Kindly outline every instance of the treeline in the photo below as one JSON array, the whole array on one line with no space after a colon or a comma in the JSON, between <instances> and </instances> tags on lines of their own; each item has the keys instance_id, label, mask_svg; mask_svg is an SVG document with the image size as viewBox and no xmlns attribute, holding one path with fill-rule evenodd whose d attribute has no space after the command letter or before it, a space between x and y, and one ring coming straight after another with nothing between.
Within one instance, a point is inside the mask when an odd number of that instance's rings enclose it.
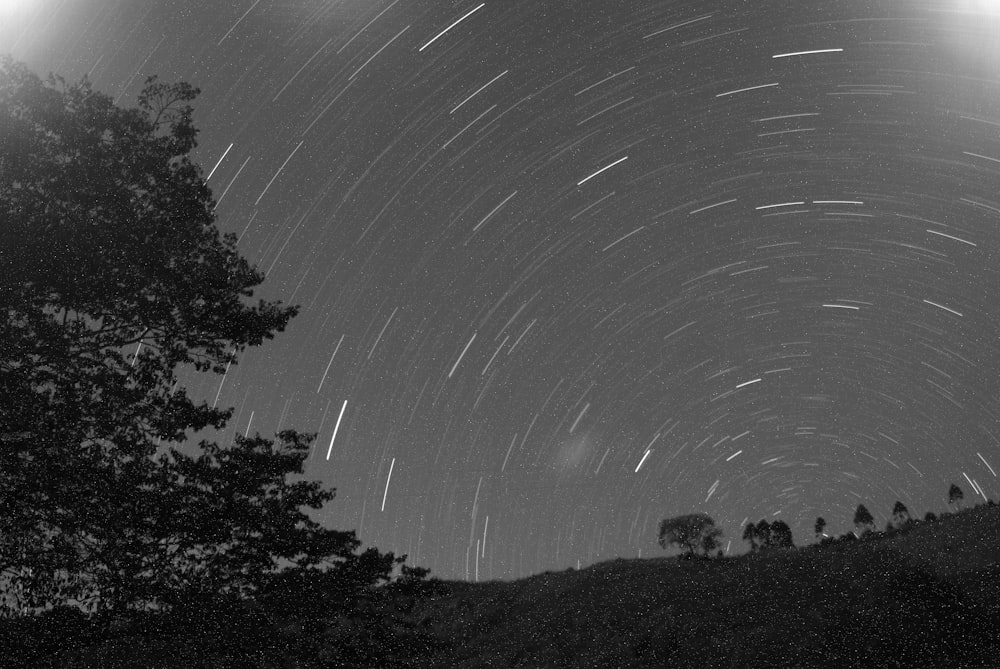
<instances>
[{"instance_id":1,"label":"treeline","mask_svg":"<svg viewBox=\"0 0 1000 669\"><path fill-rule=\"evenodd\" d=\"M723 556L720 546L720 539L723 533L712 518L705 514L688 514L662 520L659 529L658 542L663 549L672 546L682 549L681 558ZM826 534L827 522L822 516L816 519L814 533L821 546L841 541L854 541L860 538L873 538L906 531L925 523L937 522L938 516L929 510L922 519L912 517L906 505L896 500L884 531L877 531L872 513L862 504L858 504L853 517L855 532L846 532L838 537ZM741 539L749 543L751 553L776 548L795 548L791 529L782 519L770 522L762 518L758 523L746 523ZM951 483L948 492L948 504L960 509L965 494L957 484ZM997 506L993 500L987 500L987 506Z\"/></svg>"}]
</instances>

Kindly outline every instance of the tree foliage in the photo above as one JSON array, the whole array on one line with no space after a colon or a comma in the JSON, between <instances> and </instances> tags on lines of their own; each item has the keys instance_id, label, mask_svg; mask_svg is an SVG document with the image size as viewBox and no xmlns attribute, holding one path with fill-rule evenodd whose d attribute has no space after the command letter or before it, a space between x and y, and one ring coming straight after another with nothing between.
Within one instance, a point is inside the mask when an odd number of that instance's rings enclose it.
<instances>
[{"instance_id":1,"label":"tree foliage","mask_svg":"<svg viewBox=\"0 0 1000 669\"><path fill-rule=\"evenodd\" d=\"M825 532L826 525L827 523L823 517L817 517L814 528L814 532L817 538L821 537Z\"/></svg>"},{"instance_id":2,"label":"tree foliage","mask_svg":"<svg viewBox=\"0 0 1000 669\"><path fill-rule=\"evenodd\" d=\"M859 504L854 515L853 522L860 532L870 531L874 526L874 518L872 515L863 504Z\"/></svg>"},{"instance_id":3,"label":"tree foliage","mask_svg":"<svg viewBox=\"0 0 1000 669\"><path fill-rule=\"evenodd\" d=\"M908 509L905 504L897 500L893 506L892 513L891 528L898 530L903 529L912 524L912 519Z\"/></svg>"},{"instance_id":4,"label":"tree foliage","mask_svg":"<svg viewBox=\"0 0 1000 669\"><path fill-rule=\"evenodd\" d=\"M960 506L961 502L964 498L964 494L961 488L953 483L950 486L948 493L948 503Z\"/></svg>"},{"instance_id":5,"label":"tree foliage","mask_svg":"<svg viewBox=\"0 0 1000 669\"><path fill-rule=\"evenodd\" d=\"M222 374L243 352L282 331L298 309L267 301L248 302L265 277L238 254L235 234L221 235L215 225L214 200L198 166L189 159L197 138L189 103L200 91L184 83L169 85L148 78L134 110L120 108L85 81L71 85L51 75L46 83L9 57L0 59L0 309L0 515L0 568L26 607L45 607L77 600L93 610L121 610L153 603L168 604L203 593L239 596L276 589L275 574L288 569L312 579L311 570L328 568L330 583L370 585L388 577L397 558L371 550L359 556L355 533L322 529L300 509L317 509L335 494L313 482L288 482L287 476L300 474L312 437L287 430L275 442L256 436L222 446L202 441L194 457L172 448L200 429L224 427L233 410L195 402L177 382L180 367Z\"/></svg>"},{"instance_id":6,"label":"tree foliage","mask_svg":"<svg viewBox=\"0 0 1000 669\"><path fill-rule=\"evenodd\" d=\"M756 529L756 524L747 522L742 536L742 540L746 541L750 544L751 552L754 552L758 550L757 536Z\"/></svg>"},{"instance_id":7,"label":"tree foliage","mask_svg":"<svg viewBox=\"0 0 1000 669\"><path fill-rule=\"evenodd\" d=\"M674 545L683 550L687 550L689 555L693 555L697 552L707 556L709 552L717 547L719 538L722 534L722 530L715 526L714 520L706 514L688 514L662 520L660 524L658 541L660 546L665 549L670 545Z\"/></svg>"}]
</instances>

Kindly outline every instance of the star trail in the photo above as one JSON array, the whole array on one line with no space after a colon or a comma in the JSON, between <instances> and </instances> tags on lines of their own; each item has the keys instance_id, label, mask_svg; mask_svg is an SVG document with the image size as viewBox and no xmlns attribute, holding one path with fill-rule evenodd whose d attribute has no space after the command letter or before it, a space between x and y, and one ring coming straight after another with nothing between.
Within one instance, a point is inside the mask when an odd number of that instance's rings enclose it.
<instances>
[{"instance_id":1,"label":"star trail","mask_svg":"<svg viewBox=\"0 0 1000 669\"><path fill-rule=\"evenodd\" d=\"M241 253L268 275L257 297L302 305L286 332L233 362L223 377L184 372L190 395L236 408L226 432L192 436L188 442L290 428L318 433L306 474L338 489L322 521L449 578L506 579L614 558L659 555L655 528L664 517L703 511L717 520L730 551L747 550L739 539L745 519L780 517L791 526L797 544L809 542L817 515L844 533L859 502L884 525L897 498L916 512L942 511L951 481L981 499L998 497L1000 321L1000 5L962 0L907 2L674 2L395 0L40 0L0 9L0 47L39 73L89 79L123 106L133 106L146 76L196 85L197 158L214 193L219 229L238 235Z\"/></svg>"}]
</instances>

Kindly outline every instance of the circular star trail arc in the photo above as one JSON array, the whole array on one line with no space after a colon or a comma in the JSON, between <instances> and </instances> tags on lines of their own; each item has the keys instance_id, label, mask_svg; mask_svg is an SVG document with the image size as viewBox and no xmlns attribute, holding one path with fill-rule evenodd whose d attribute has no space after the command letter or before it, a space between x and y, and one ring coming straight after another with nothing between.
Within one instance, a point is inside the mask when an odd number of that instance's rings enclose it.
<instances>
[{"instance_id":1,"label":"circular star trail arc","mask_svg":"<svg viewBox=\"0 0 1000 669\"><path fill-rule=\"evenodd\" d=\"M238 235L241 252L268 275L260 295L303 305L287 331L234 363L223 378L184 374L191 392L236 409L224 437L293 427L319 434L306 472L339 489L324 519L448 578L509 578L622 556L663 554L654 537L660 518L692 512L710 513L736 552L745 519L782 517L802 543L821 514L834 532L845 532L860 501L884 524L897 498L914 510L942 510L952 480L972 498L998 495L997 247L1000 242L1000 52L995 47L1000 16L986 3L772 3L582 2L235 0L231 2L44 0L6 9L0 45L37 71L89 78L121 104L132 104L146 76L188 81L204 91L196 102L200 162L216 197L219 226Z\"/></svg>"}]
</instances>

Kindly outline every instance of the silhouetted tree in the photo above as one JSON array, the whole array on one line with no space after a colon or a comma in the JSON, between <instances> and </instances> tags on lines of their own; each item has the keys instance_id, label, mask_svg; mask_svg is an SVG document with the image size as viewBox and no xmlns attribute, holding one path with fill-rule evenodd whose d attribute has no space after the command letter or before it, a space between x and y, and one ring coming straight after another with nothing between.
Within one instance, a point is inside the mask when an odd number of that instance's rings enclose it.
<instances>
[{"instance_id":1,"label":"silhouetted tree","mask_svg":"<svg viewBox=\"0 0 1000 669\"><path fill-rule=\"evenodd\" d=\"M771 546L771 528L769 524L765 519L762 519L757 523L755 532L758 544L762 549Z\"/></svg>"},{"instance_id":2,"label":"silhouetted tree","mask_svg":"<svg viewBox=\"0 0 1000 669\"><path fill-rule=\"evenodd\" d=\"M743 540L750 543L751 552L756 552L758 548L756 532L756 526L753 522L748 522L745 527L742 537Z\"/></svg>"},{"instance_id":3,"label":"silhouetted tree","mask_svg":"<svg viewBox=\"0 0 1000 669\"><path fill-rule=\"evenodd\" d=\"M817 539L824 535L825 531L826 523L825 519L821 517L818 517L815 522L814 531Z\"/></svg>"},{"instance_id":4,"label":"silhouetted tree","mask_svg":"<svg viewBox=\"0 0 1000 669\"><path fill-rule=\"evenodd\" d=\"M934 522L937 520L937 516L933 512L929 511L925 514L924 518L925 522Z\"/></svg>"},{"instance_id":5,"label":"silhouetted tree","mask_svg":"<svg viewBox=\"0 0 1000 669\"><path fill-rule=\"evenodd\" d=\"M900 501L896 501L892 511L892 516L891 527L898 530L906 528L912 521L910 514L906 506Z\"/></svg>"},{"instance_id":6,"label":"silhouetted tree","mask_svg":"<svg viewBox=\"0 0 1000 669\"><path fill-rule=\"evenodd\" d=\"M7 56L0 61L0 442L0 569L26 594L26 606L42 607L76 599L89 600L91 609L127 609L201 592L242 594L264 588L280 559L292 569L330 568L335 575L358 569L377 582L393 555L357 556L354 533L323 529L299 510L319 507L334 496L315 483L286 481L286 476L299 474L311 437L283 431L279 448L263 438L238 438L230 448L202 442L199 457L185 456L168 446L183 442L189 432L225 426L233 409L194 403L177 383L176 368L190 364L198 372L224 373L248 346L258 346L282 330L298 310L275 302L245 303L265 277L238 254L235 234L219 235L212 194L189 155L196 145L190 102L200 92L187 84L164 85L149 77L139 97L138 109L121 109L86 81L73 85L51 76L46 83Z\"/></svg>"},{"instance_id":7,"label":"silhouetted tree","mask_svg":"<svg viewBox=\"0 0 1000 669\"><path fill-rule=\"evenodd\" d=\"M783 521L779 519L773 522L770 527L770 547L779 548L794 548L792 529Z\"/></svg>"},{"instance_id":8,"label":"silhouetted tree","mask_svg":"<svg viewBox=\"0 0 1000 669\"><path fill-rule=\"evenodd\" d=\"M961 503L964 497L964 494L960 487L953 483L952 483L948 492L948 504L955 504L959 508L961 508Z\"/></svg>"},{"instance_id":9,"label":"silhouetted tree","mask_svg":"<svg viewBox=\"0 0 1000 669\"><path fill-rule=\"evenodd\" d=\"M853 521L860 533L864 533L873 529L874 525L874 518L863 504L859 504L854 515Z\"/></svg>"},{"instance_id":10,"label":"silhouetted tree","mask_svg":"<svg viewBox=\"0 0 1000 669\"><path fill-rule=\"evenodd\" d=\"M701 551L706 554L715 547L717 538L722 535L722 530L716 527L712 518L705 514L688 514L662 520L659 529L659 544L662 548L666 548L670 545L675 545L683 550L687 550L689 555L694 555L696 551ZM711 538L709 545L705 543L707 538ZM706 545L712 546L706 550Z\"/></svg>"}]
</instances>

